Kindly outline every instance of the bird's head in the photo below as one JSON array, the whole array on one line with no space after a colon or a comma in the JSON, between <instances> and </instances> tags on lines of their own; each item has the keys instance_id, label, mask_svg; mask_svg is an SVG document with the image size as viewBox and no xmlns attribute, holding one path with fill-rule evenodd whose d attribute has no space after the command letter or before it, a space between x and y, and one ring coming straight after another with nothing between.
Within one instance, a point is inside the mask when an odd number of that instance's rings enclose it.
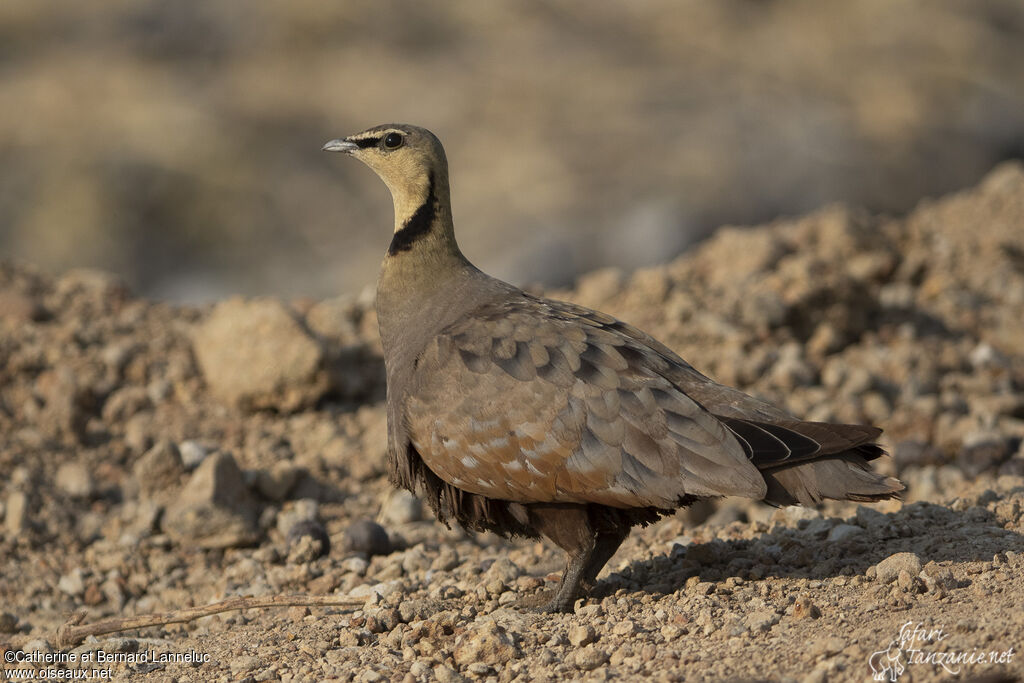
<instances>
[{"instance_id":1,"label":"bird's head","mask_svg":"<svg viewBox=\"0 0 1024 683\"><path fill-rule=\"evenodd\" d=\"M429 131L420 127L404 124L384 124L350 136L329 141L323 147L324 151L341 152L355 157L375 171L390 189L395 203L396 218L411 214L422 204L432 191L437 194L443 185L447 189L447 162L444 150L439 140Z\"/></svg>"}]
</instances>

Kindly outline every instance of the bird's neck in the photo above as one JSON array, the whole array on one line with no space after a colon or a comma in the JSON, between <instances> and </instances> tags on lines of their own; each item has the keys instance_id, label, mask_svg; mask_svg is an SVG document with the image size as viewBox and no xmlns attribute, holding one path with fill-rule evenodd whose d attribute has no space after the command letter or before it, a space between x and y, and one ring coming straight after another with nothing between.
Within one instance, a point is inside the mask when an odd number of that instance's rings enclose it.
<instances>
[{"instance_id":1,"label":"bird's neck","mask_svg":"<svg viewBox=\"0 0 1024 683\"><path fill-rule=\"evenodd\" d=\"M418 176L414 181L399 187L391 187L394 205L395 224L394 235L387 253L387 258L397 258L414 251L418 254L428 251L448 252L461 257L455 238L451 215L449 189L446 174L431 171Z\"/></svg>"},{"instance_id":2,"label":"bird's neck","mask_svg":"<svg viewBox=\"0 0 1024 683\"><path fill-rule=\"evenodd\" d=\"M381 268L377 291L377 310L382 341L386 347L402 346L405 338L415 333L419 335L450 319L452 303L451 293L461 289L460 282L479 273L463 255L456 242L451 214L448 184L445 174L426 174L421 182L401 188L391 188L395 207L395 232Z\"/></svg>"}]
</instances>

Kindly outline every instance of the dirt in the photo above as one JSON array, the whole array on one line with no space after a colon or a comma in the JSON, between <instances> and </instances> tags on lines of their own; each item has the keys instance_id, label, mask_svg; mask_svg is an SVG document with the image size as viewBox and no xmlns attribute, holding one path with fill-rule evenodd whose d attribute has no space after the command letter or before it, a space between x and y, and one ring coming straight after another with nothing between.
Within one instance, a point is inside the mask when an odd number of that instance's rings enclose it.
<instances>
[{"instance_id":1,"label":"dirt","mask_svg":"<svg viewBox=\"0 0 1024 683\"><path fill-rule=\"evenodd\" d=\"M904 218L884 217L839 206L753 228L724 230L668 264L633 272L601 270L554 294L600 308L649 330L710 376L782 404L811 419L874 422L885 429L883 469L909 484L905 500L870 506L831 502L818 509L774 509L734 498L701 504L632 534L602 574L597 591L569 616L519 611L514 602L555 584L562 554L548 545L449 530L427 517L417 499L393 492L383 472L385 430L383 373L371 295L316 301L232 300L197 309L135 298L114 276L83 269L52 278L27 265L0 264L0 643L7 671L103 671L120 680L316 681L595 680L866 680L884 665L903 682L1024 673L1017 654L1024 620L1024 168L1006 163L971 190L922 204ZM290 592L358 597L358 607L249 610L91 639L64 653L55 649L55 631L74 610L87 609L86 621L185 608L235 596L269 596ZM42 665L45 655L94 661Z\"/></svg>"}]
</instances>

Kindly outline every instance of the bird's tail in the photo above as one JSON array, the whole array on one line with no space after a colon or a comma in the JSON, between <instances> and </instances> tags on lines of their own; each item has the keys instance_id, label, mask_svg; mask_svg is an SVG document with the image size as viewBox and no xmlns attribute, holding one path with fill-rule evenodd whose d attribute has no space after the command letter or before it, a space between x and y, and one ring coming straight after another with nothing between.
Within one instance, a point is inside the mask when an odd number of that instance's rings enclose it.
<instances>
[{"instance_id":1,"label":"bird's tail","mask_svg":"<svg viewBox=\"0 0 1024 683\"><path fill-rule=\"evenodd\" d=\"M842 453L822 456L818 459L762 471L768 488L764 501L777 506L796 505L815 505L825 498L869 502L898 497L905 487L899 480L873 471L864 457L855 450Z\"/></svg>"},{"instance_id":2,"label":"bird's tail","mask_svg":"<svg viewBox=\"0 0 1024 683\"><path fill-rule=\"evenodd\" d=\"M873 427L791 420L771 423L724 417L720 418L741 443L752 462L761 472L767 484L767 492L764 501L773 505L814 505L826 498L870 502L896 497L906 488L899 480L874 472L868 462L886 453L875 441L882 431Z\"/></svg>"}]
</instances>

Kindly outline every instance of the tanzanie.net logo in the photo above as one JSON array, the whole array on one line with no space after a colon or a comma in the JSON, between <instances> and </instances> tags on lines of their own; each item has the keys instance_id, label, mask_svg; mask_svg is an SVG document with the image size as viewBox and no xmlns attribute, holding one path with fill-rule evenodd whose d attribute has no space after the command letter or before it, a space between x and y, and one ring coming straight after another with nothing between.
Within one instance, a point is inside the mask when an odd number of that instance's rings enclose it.
<instances>
[{"instance_id":1,"label":"tanzanie.net logo","mask_svg":"<svg viewBox=\"0 0 1024 683\"><path fill-rule=\"evenodd\" d=\"M907 622L902 625L896 638L891 641L886 649L876 651L869 656L868 663L874 680L895 683L909 666L929 665L941 668L951 675L958 675L964 666L1010 664L1015 653L1012 647L1004 650L984 650L976 648L969 650L958 650L943 642L951 635L941 628L926 628L923 623Z\"/></svg>"}]
</instances>

